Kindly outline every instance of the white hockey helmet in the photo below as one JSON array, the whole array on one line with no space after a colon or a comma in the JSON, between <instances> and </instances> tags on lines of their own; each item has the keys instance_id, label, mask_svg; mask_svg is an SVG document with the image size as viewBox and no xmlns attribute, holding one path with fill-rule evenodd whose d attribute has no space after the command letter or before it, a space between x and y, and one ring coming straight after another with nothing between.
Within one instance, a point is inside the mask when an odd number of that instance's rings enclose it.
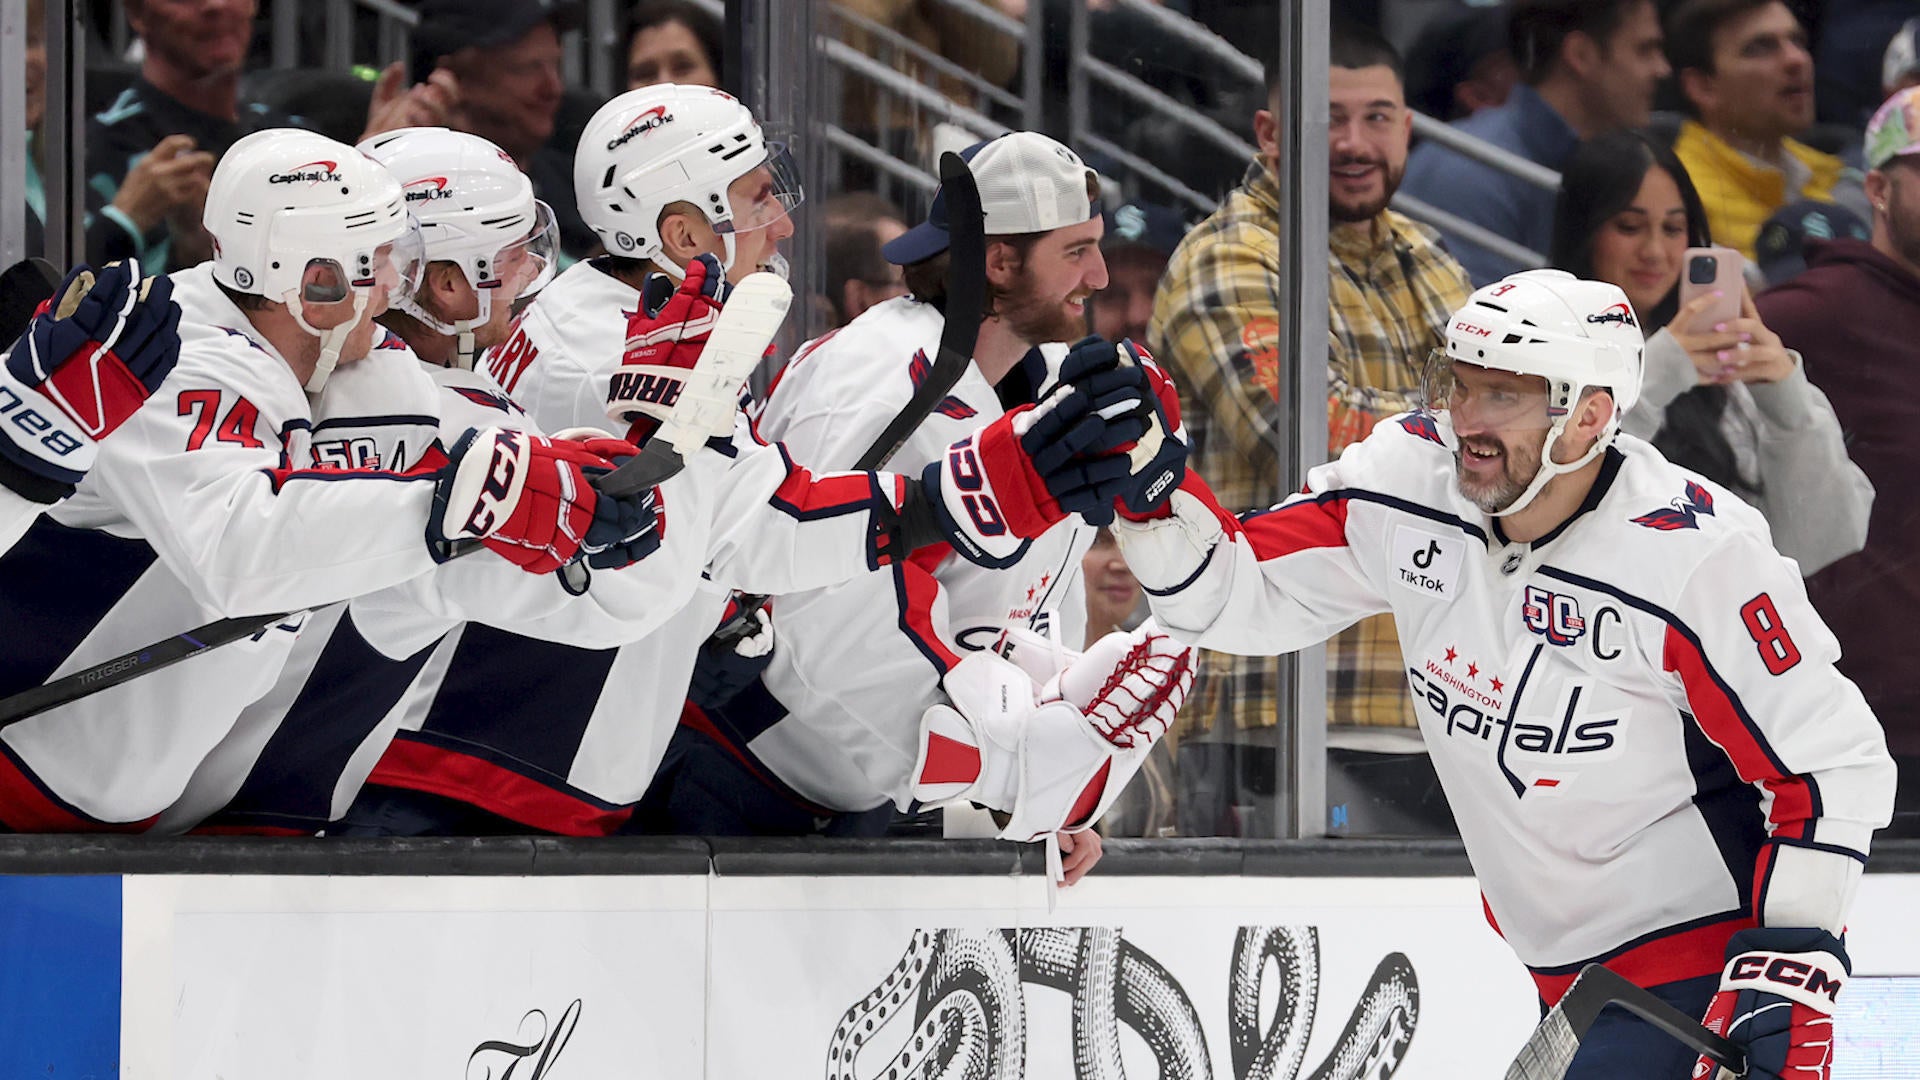
<instances>
[{"instance_id":1,"label":"white hockey helmet","mask_svg":"<svg viewBox=\"0 0 1920 1080\"><path fill-rule=\"evenodd\" d=\"M488 323L495 298L509 304L534 294L553 279L558 249L557 224L551 208L534 197L531 181L497 145L477 135L440 128L406 128L380 134L362 142L358 148L389 171L400 184L407 205L420 229L425 262L454 262L477 293L477 316L448 322L428 312L415 294L395 305L431 329L457 338L456 364L471 369L475 358L474 328Z\"/></svg>"},{"instance_id":2,"label":"white hockey helmet","mask_svg":"<svg viewBox=\"0 0 1920 1080\"><path fill-rule=\"evenodd\" d=\"M682 270L663 257L658 225L662 212L671 204L682 201L698 207L724 242L723 268L732 268L735 234L774 224L802 202L803 193L797 169L783 144L768 143L752 113L734 97L711 87L659 84L622 93L603 105L585 126L575 153L575 186L580 214L613 255L650 260L681 277ZM764 165L771 172L771 191L737 218L727 194L730 183Z\"/></svg>"},{"instance_id":3,"label":"white hockey helmet","mask_svg":"<svg viewBox=\"0 0 1920 1080\"><path fill-rule=\"evenodd\" d=\"M1542 269L1516 273L1474 292L1449 320L1444 348L1428 366L1427 401L1442 407L1451 395L1451 364L1458 363L1545 378L1547 389L1540 471L1526 490L1497 516L1509 515L1527 506L1553 476L1577 470L1605 451L1619 431L1621 415L1637 403L1642 384L1644 339L1637 316L1624 292L1613 284L1580 279L1562 270ZM1551 451L1584 393L1592 388L1608 390L1614 404L1612 418L1585 455L1570 463L1553 462Z\"/></svg>"},{"instance_id":4,"label":"white hockey helmet","mask_svg":"<svg viewBox=\"0 0 1920 1080\"><path fill-rule=\"evenodd\" d=\"M285 304L300 327L321 340L322 356L307 389L317 393L338 360L340 348L364 312L373 289L386 285L389 303L406 300L420 279L420 236L408 212L400 185L386 170L354 148L312 132L296 129L267 129L241 138L222 155L211 179L202 220L213 240L213 277L226 288ZM302 301L332 303L349 299L354 301L354 318L323 332L306 323ZM302 285L314 268L325 270L324 281Z\"/></svg>"}]
</instances>

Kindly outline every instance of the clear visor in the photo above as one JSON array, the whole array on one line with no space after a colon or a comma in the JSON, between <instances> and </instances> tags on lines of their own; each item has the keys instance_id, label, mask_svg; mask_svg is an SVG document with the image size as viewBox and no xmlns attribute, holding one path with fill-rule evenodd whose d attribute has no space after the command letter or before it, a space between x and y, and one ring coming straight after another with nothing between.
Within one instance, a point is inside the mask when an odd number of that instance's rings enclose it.
<instances>
[{"instance_id":1,"label":"clear visor","mask_svg":"<svg viewBox=\"0 0 1920 1080\"><path fill-rule=\"evenodd\" d=\"M307 303L336 303L348 300L354 291L385 289L385 305L394 306L412 299L420 283L425 264L421 234L410 216L406 230L392 240L379 244L368 257L356 257L351 270L332 258L312 258L306 264L297 296Z\"/></svg>"},{"instance_id":2,"label":"clear visor","mask_svg":"<svg viewBox=\"0 0 1920 1080\"><path fill-rule=\"evenodd\" d=\"M507 301L516 301L530 297L551 282L556 272L559 247L557 221L551 208L543 201L535 200L534 223L526 236L502 248L494 258L491 277L481 283L481 288L499 288Z\"/></svg>"},{"instance_id":3,"label":"clear visor","mask_svg":"<svg viewBox=\"0 0 1920 1080\"><path fill-rule=\"evenodd\" d=\"M804 193L799 170L784 143L767 143L768 157L766 161L728 185L728 196L733 220L716 226L717 233L743 233L765 228L784 219L803 201Z\"/></svg>"},{"instance_id":4,"label":"clear visor","mask_svg":"<svg viewBox=\"0 0 1920 1080\"><path fill-rule=\"evenodd\" d=\"M1422 371L1422 393L1427 409L1448 412L1455 434L1503 431L1545 431L1557 419L1551 407L1545 377L1524 375L1455 361L1440 348L1431 351Z\"/></svg>"}]
</instances>

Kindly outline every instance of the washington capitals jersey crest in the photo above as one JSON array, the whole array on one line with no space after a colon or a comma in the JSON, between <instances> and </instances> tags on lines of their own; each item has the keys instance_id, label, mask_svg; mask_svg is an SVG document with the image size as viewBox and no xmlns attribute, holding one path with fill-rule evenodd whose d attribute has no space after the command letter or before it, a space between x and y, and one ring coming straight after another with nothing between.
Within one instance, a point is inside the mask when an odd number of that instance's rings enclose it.
<instances>
[{"instance_id":1,"label":"washington capitals jersey crest","mask_svg":"<svg viewBox=\"0 0 1920 1080\"><path fill-rule=\"evenodd\" d=\"M1662 531L1673 531L1683 529L1697 529L1699 516L1712 516L1714 512L1713 498L1705 488L1696 482L1688 481L1685 486L1685 497L1675 499L1669 507L1659 509L1631 519L1636 524Z\"/></svg>"},{"instance_id":2,"label":"washington capitals jersey crest","mask_svg":"<svg viewBox=\"0 0 1920 1080\"><path fill-rule=\"evenodd\" d=\"M934 413L954 419L967 419L977 415L976 410L955 396L947 395L935 406ZM931 373L932 365L924 349L916 351L910 362L909 372L912 385L917 392Z\"/></svg>"}]
</instances>

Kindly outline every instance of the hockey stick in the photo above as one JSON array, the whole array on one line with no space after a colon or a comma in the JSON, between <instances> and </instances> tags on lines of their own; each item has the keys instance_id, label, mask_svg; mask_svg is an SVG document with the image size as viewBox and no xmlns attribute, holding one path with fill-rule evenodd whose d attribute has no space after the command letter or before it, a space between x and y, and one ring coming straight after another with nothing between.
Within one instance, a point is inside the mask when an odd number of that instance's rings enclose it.
<instances>
[{"instance_id":1,"label":"hockey stick","mask_svg":"<svg viewBox=\"0 0 1920 1080\"><path fill-rule=\"evenodd\" d=\"M941 155L939 169L949 234L949 262L945 284L944 320L936 356L923 383L853 465L854 471L872 471L884 466L964 375L972 361L986 304L984 217L976 181L964 158L950 151ZM738 614L713 636L726 646L746 636L755 626L754 614L768 601L765 595L742 595Z\"/></svg>"},{"instance_id":2,"label":"hockey stick","mask_svg":"<svg viewBox=\"0 0 1920 1080\"><path fill-rule=\"evenodd\" d=\"M1588 964L1560 1000L1541 1021L1505 1075L1507 1080L1561 1080L1579 1048L1580 1042L1604 1008L1611 1004L1627 1009L1698 1054L1708 1057L1733 1076L1746 1076L1745 1054L1735 1044L1703 1027L1697 1020L1600 964Z\"/></svg>"},{"instance_id":3,"label":"hockey stick","mask_svg":"<svg viewBox=\"0 0 1920 1080\"><path fill-rule=\"evenodd\" d=\"M785 281L772 274L758 273L741 282L722 311L671 415L656 434L646 450L596 481L596 490L618 498L644 491L679 472L686 458L712 437L731 435L740 386L765 353L791 302L791 290ZM288 612L265 616L232 617L205 624L0 700L0 728L167 667L223 645L260 634L295 613ZM456 545L451 557L461 557L485 547L478 541Z\"/></svg>"}]
</instances>

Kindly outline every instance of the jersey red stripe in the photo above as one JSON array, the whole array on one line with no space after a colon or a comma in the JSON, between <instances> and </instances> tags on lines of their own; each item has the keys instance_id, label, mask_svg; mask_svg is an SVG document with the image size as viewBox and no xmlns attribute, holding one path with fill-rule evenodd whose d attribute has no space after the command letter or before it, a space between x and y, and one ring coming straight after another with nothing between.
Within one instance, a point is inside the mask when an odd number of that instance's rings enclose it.
<instances>
[{"instance_id":1,"label":"jersey red stripe","mask_svg":"<svg viewBox=\"0 0 1920 1080\"><path fill-rule=\"evenodd\" d=\"M1734 933L1757 925L1752 918L1740 918L1698 927L1647 942L1602 961L1603 965L1643 988L1680 980L1719 974L1725 965L1727 944ZM1556 1004L1577 977L1577 971L1565 974L1549 974L1533 971L1532 975L1541 998L1549 1005Z\"/></svg>"},{"instance_id":2,"label":"jersey red stripe","mask_svg":"<svg viewBox=\"0 0 1920 1080\"><path fill-rule=\"evenodd\" d=\"M552 786L480 758L409 740L402 735L390 743L366 783L420 791L453 799L545 832L567 836L601 836L611 834L633 814L631 806L613 809L575 797Z\"/></svg>"},{"instance_id":3,"label":"jersey red stripe","mask_svg":"<svg viewBox=\"0 0 1920 1080\"><path fill-rule=\"evenodd\" d=\"M1813 795L1804 778L1781 772L1725 687L1713 674L1705 658L1692 640L1670 625L1665 636L1663 667L1679 675L1702 732L1728 755L1740 778L1747 783L1759 783L1773 796L1767 819L1774 836L1803 839L1813 815Z\"/></svg>"},{"instance_id":4,"label":"jersey red stripe","mask_svg":"<svg viewBox=\"0 0 1920 1080\"><path fill-rule=\"evenodd\" d=\"M1253 549L1261 560L1273 559L1304 550L1345 546L1348 499L1334 496L1323 501L1301 501L1276 510L1252 516L1242 522L1241 528L1251 540Z\"/></svg>"}]
</instances>

